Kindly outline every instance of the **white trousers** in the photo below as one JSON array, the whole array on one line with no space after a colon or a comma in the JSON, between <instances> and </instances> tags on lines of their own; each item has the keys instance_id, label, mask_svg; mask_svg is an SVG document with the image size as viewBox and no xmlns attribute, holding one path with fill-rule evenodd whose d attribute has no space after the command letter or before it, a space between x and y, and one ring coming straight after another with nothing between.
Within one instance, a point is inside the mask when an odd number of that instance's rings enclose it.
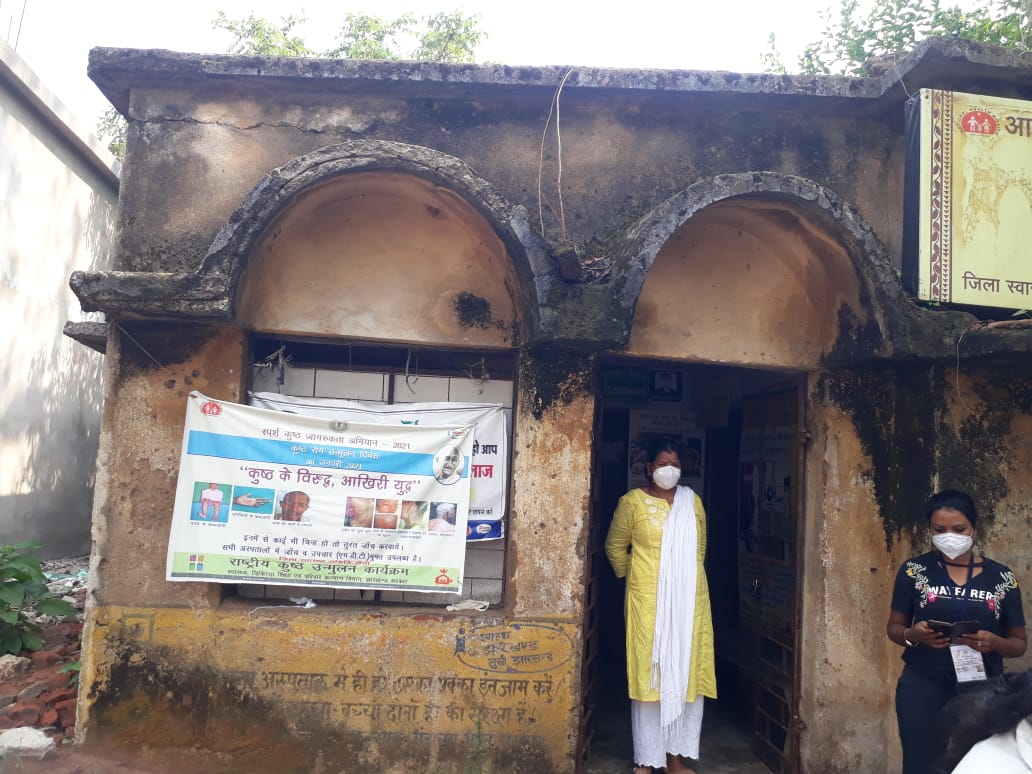
<instances>
[{"instance_id":1,"label":"white trousers","mask_svg":"<svg viewBox=\"0 0 1032 774\"><path fill-rule=\"evenodd\" d=\"M685 756L698 761L703 714L704 698L699 695L693 702L686 702L683 713L665 729L660 726L660 701L631 701L631 721L634 752L634 762L636 766L665 767L667 753Z\"/></svg>"}]
</instances>

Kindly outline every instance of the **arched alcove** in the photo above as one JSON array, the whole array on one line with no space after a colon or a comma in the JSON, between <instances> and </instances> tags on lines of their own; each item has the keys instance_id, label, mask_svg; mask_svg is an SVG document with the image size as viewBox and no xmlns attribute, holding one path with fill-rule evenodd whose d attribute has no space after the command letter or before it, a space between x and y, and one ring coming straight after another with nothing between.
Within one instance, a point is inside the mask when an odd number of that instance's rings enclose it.
<instances>
[{"instance_id":1,"label":"arched alcove","mask_svg":"<svg viewBox=\"0 0 1032 774\"><path fill-rule=\"evenodd\" d=\"M755 195L725 199L701 209L670 234L650 266L636 306L628 348L631 354L793 369L812 369L836 347L843 318L862 329L871 319L862 302L861 284L846 248L789 201Z\"/></svg>"},{"instance_id":2,"label":"arched alcove","mask_svg":"<svg viewBox=\"0 0 1032 774\"><path fill-rule=\"evenodd\" d=\"M513 292L519 285L506 247L483 215L450 189L412 174L395 171L361 171L337 175L307 188L282 210L253 245L239 291L236 317L245 328L258 331L350 337L441 345L512 347L518 322L518 304Z\"/></svg>"}]
</instances>

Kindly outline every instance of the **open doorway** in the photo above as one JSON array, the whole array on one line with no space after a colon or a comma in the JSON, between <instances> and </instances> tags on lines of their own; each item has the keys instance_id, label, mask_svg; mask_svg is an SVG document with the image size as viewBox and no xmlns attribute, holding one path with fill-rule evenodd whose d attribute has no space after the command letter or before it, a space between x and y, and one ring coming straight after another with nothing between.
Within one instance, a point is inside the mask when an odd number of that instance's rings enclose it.
<instances>
[{"instance_id":1,"label":"open doorway","mask_svg":"<svg viewBox=\"0 0 1032 774\"><path fill-rule=\"evenodd\" d=\"M701 495L707 510L707 572L715 634L715 650L719 700L707 701L702 740L702 772L794 774L797 770L798 744L796 713L798 698L798 596L801 484L802 375L797 373L637 359L605 358L599 364L586 627L581 768L589 774L627 771L631 760L630 705L626 689L623 608L624 581L615 578L602 547L619 496L645 482L638 443L651 432L677 436L687 450L682 480Z\"/></svg>"}]
</instances>

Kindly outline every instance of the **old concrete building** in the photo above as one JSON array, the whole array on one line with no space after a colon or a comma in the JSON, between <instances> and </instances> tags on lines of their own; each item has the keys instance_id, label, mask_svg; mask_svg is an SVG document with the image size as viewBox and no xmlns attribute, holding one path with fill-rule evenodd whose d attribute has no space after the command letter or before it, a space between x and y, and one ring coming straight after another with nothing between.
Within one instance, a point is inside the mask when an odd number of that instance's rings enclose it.
<instances>
[{"instance_id":1,"label":"old concrete building","mask_svg":"<svg viewBox=\"0 0 1032 774\"><path fill-rule=\"evenodd\" d=\"M89 545L92 485L103 398L103 357L62 336L62 325L71 319L77 336L88 336L90 325L67 287L67 275L74 269L107 269L119 182L110 154L79 124L8 44L0 39L0 328L5 356L0 369L0 541L6 544L32 540L41 543L46 556L87 553Z\"/></svg>"},{"instance_id":2,"label":"old concrete building","mask_svg":"<svg viewBox=\"0 0 1032 774\"><path fill-rule=\"evenodd\" d=\"M883 75L867 79L255 58L101 49L91 55L90 74L130 123L114 272L75 272L71 282L85 309L108 314L107 392L94 517L93 575L79 718L86 743L162 741L229 751L249 770L411 771L574 772L623 730L624 701L620 589L599 551L616 498L627 488L632 426L647 412L694 416L698 428L699 488L707 504L721 714L747 723L754 753L774 771L826 774L899 770L892 692L901 654L883 633L894 571L925 540L921 503L939 486L973 491L986 515L980 538L987 553L1029 578L1027 539L1032 493L1032 336L1027 329L981 324L966 311L918 306L901 288L905 99L923 87L1032 98L1030 65L1000 50L941 39L924 44ZM440 600L399 594L323 593L315 609L294 609L275 588L166 582L163 570L188 391L242 403L253 389L388 401L414 371L421 400L468 400L472 384L512 408L510 502L505 543L468 548L466 596L492 603L485 612L446 611ZM543 666L504 669L473 655L472 642L500 641L547 655ZM261 365L283 347L292 359L272 383Z\"/></svg>"}]
</instances>

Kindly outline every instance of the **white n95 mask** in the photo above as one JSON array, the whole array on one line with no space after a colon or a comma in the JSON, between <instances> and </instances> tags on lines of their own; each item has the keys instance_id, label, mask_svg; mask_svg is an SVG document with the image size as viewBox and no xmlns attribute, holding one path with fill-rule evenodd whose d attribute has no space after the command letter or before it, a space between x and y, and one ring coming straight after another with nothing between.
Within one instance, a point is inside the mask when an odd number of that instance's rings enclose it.
<instances>
[{"instance_id":1,"label":"white n95 mask","mask_svg":"<svg viewBox=\"0 0 1032 774\"><path fill-rule=\"evenodd\" d=\"M932 542L935 548L945 555L947 558L952 560L970 550L973 544L972 536L950 533L945 534L937 534L932 537Z\"/></svg>"},{"instance_id":2,"label":"white n95 mask","mask_svg":"<svg viewBox=\"0 0 1032 774\"><path fill-rule=\"evenodd\" d=\"M667 490L674 488L680 479L681 475L681 469L672 465L665 465L654 470L652 476L653 482L662 489Z\"/></svg>"}]
</instances>

